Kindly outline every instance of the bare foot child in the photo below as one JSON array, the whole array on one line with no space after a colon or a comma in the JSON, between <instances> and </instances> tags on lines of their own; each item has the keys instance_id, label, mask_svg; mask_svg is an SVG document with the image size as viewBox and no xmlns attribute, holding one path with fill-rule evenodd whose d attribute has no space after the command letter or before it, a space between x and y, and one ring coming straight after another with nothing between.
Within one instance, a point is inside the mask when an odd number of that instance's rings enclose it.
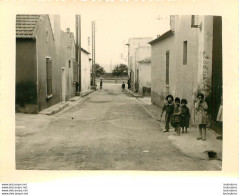
<instances>
[{"instance_id":1,"label":"bare foot child","mask_svg":"<svg viewBox=\"0 0 239 195\"><path fill-rule=\"evenodd\" d=\"M173 116L172 115L173 119L172 117L173 122L172 122L175 129L176 135L179 136L180 134L181 126L180 128L181 115L181 111L180 100L177 96L177 98L175 98L175 106Z\"/></svg>"},{"instance_id":2,"label":"bare foot child","mask_svg":"<svg viewBox=\"0 0 239 195\"><path fill-rule=\"evenodd\" d=\"M195 108L196 112L195 111L196 118L195 116L196 122L197 126L198 124L199 133L199 137L196 139L199 140L206 141L206 124L208 119L207 116L207 112L208 106L205 100L204 99L204 95L200 93L197 96L198 100L195 104Z\"/></svg>"},{"instance_id":3,"label":"bare foot child","mask_svg":"<svg viewBox=\"0 0 239 195\"><path fill-rule=\"evenodd\" d=\"M182 133L185 133L183 132L187 133L187 128L188 130L189 124L190 115L189 108L185 105L187 105L187 101L186 99L182 99L181 102L181 123Z\"/></svg>"}]
</instances>

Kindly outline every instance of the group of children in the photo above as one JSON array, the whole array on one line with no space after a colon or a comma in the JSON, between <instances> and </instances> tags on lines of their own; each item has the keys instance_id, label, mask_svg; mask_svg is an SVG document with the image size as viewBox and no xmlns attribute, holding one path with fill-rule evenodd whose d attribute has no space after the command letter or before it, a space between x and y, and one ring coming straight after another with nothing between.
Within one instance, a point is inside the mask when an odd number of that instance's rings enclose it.
<instances>
[{"instance_id":1,"label":"group of children","mask_svg":"<svg viewBox=\"0 0 239 195\"><path fill-rule=\"evenodd\" d=\"M175 129L175 135L180 135L182 129L182 133L187 133L187 130L189 126L190 114L189 108L187 106L187 100L185 99L180 100L180 98L176 97L174 101L173 95L169 95L166 97L166 101L163 107L163 109L161 115L161 119L164 111L166 112L165 117L165 130L162 132L169 132L169 124L171 124ZM197 100L195 104L195 122L198 126L199 130L199 137L196 139L205 141L206 139L206 131L207 115L207 111L208 107L206 102L204 99L204 95L200 92L197 96Z\"/></svg>"}]
</instances>

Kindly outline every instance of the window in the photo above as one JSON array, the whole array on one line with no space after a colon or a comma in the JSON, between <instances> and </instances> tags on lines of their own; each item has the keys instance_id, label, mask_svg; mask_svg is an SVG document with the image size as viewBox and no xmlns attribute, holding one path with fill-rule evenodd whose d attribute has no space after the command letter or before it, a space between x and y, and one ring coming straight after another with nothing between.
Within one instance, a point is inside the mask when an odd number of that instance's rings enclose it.
<instances>
[{"instance_id":1,"label":"window","mask_svg":"<svg viewBox=\"0 0 239 195\"><path fill-rule=\"evenodd\" d=\"M192 15L191 18L191 28L199 28L201 31L202 23L200 24L198 24L199 20L198 22L198 16L197 19L195 15Z\"/></svg>"},{"instance_id":2,"label":"window","mask_svg":"<svg viewBox=\"0 0 239 195\"><path fill-rule=\"evenodd\" d=\"M169 51L167 51L166 54L166 85L169 85Z\"/></svg>"},{"instance_id":3,"label":"window","mask_svg":"<svg viewBox=\"0 0 239 195\"><path fill-rule=\"evenodd\" d=\"M183 64L186 65L187 63L187 41L184 41L183 44Z\"/></svg>"},{"instance_id":4,"label":"window","mask_svg":"<svg viewBox=\"0 0 239 195\"><path fill-rule=\"evenodd\" d=\"M71 68L71 61L69 59L69 68Z\"/></svg>"},{"instance_id":5,"label":"window","mask_svg":"<svg viewBox=\"0 0 239 195\"><path fill-rule=\"evenodd\" d=\"M46 77L47 81L46 79L47 85L47 98L50 98L52 95L52 60L50 58L46 58Z\"/></svg>"}]
</instances>

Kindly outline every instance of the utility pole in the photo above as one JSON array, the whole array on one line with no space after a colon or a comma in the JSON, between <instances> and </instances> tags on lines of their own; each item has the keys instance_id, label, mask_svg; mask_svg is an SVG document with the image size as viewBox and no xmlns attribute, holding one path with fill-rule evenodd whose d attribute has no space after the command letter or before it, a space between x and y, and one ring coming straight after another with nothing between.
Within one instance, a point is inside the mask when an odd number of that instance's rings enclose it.
<instances>
[{"instance_id":1,"label":"utility pole","mask_svg":"<svg viewBox=\"0 0 239 195\"><path fill-rule=\"evenodd\" d=\"M76 59L78 70L78 84L77 91L80 92L81 92L81 17L80 15L76 15L76 52L75 50Z\"/></svg>"},{"instance_id":2,"label":"utility pole","mask_svg":"<svg viewBox=\"0 0 239 195\"><path fill-rule=\"evenodd\" d=\"M130 48L130 44L128 43L124 45L127 45L128 51L128 58L127 56L128 60L128 74L130 81L131 79L131 74L130 61L130 55L129 57L130 53L130 50L129 52Z\"/></svg>"},{"instance_id":3,"label":"utility pole","mask_svg":"<svg viewBox=\"0 0 239 195\"><path fill-rule=\"evenodd\" d=\"M75 22L76 34L76 40L75 53L75 57L77 68L77 78L78 76L77 80L76 87L76 92L78 91L79 85L79 71L78 64L79 66L78 61L78 53L79 47L78 32L78 17L76 14L75 18Z\"/></svg>"},{"instance_id":4,"label":"utility pole","mask_svg":"<svg viewBox=\"0 0 239 195\"><path fill-rule=\"evenodd\" d=\"M88 37L88 52L90 52L90 37Z\"/></svg>"},{"instance_id":5,"label":"utility pole","mask_svg":"<svg viewBox=\"0 0 239 195\"><path fill-rule=\"evenodd\" d=\"M110 73L112 73L112 58L111 60L110 69Z\"/></svg>"},{"instance_id":6,"label":"utility pole","mask_svg":"<svg viewBox=\"0 0 239 195\"><path fill-rule=\"evenodd\" d=\"M78 15L79 20L78 18L79 26L78 25L79 30L79 34L78 32L79 38L79 51L78 49L79 55L78 53L79 57L78 60L79 58L79 86L78 91L81 92L81 65L82 67L81 60L81 15Z\"/></svg>"},{"instance_id":7,"label":"utility pole","mask_svg":"<svg viewBox=\"0 0 239 195\"><path fill-rule=\"evenodd\" d=\"M95 83L96 70L95 69L95 23L93 20L92 25L92 76L93 86L97 85Z\"/></svg>"}]
</instances>

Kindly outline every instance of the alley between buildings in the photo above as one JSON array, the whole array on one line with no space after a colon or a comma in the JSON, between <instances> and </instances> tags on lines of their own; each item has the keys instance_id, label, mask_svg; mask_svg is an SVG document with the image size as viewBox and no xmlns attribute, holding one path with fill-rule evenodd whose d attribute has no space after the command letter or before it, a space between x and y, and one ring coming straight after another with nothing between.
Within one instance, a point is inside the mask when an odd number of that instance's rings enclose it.
<instances>
[{"instance_id":1,"label":"alley between buildings","mask_svg":"<svg viewBox=\"0 0 239 195\"><path fill-rule=\"evenodd\" d=\"M220 170L216 162L212 161L195 158L186 155L172 144L167 134L163 133L158 121L152 118L143 108L143 103L121 91L121 84L110 84L104 84L102 90L98 90L85 97L74 106L65 109L59 113L51 116L36 114L24 114L16 113L16 169L21 170L157 170L161 171L212 170Z\"/></svg>"}]
</instances>

